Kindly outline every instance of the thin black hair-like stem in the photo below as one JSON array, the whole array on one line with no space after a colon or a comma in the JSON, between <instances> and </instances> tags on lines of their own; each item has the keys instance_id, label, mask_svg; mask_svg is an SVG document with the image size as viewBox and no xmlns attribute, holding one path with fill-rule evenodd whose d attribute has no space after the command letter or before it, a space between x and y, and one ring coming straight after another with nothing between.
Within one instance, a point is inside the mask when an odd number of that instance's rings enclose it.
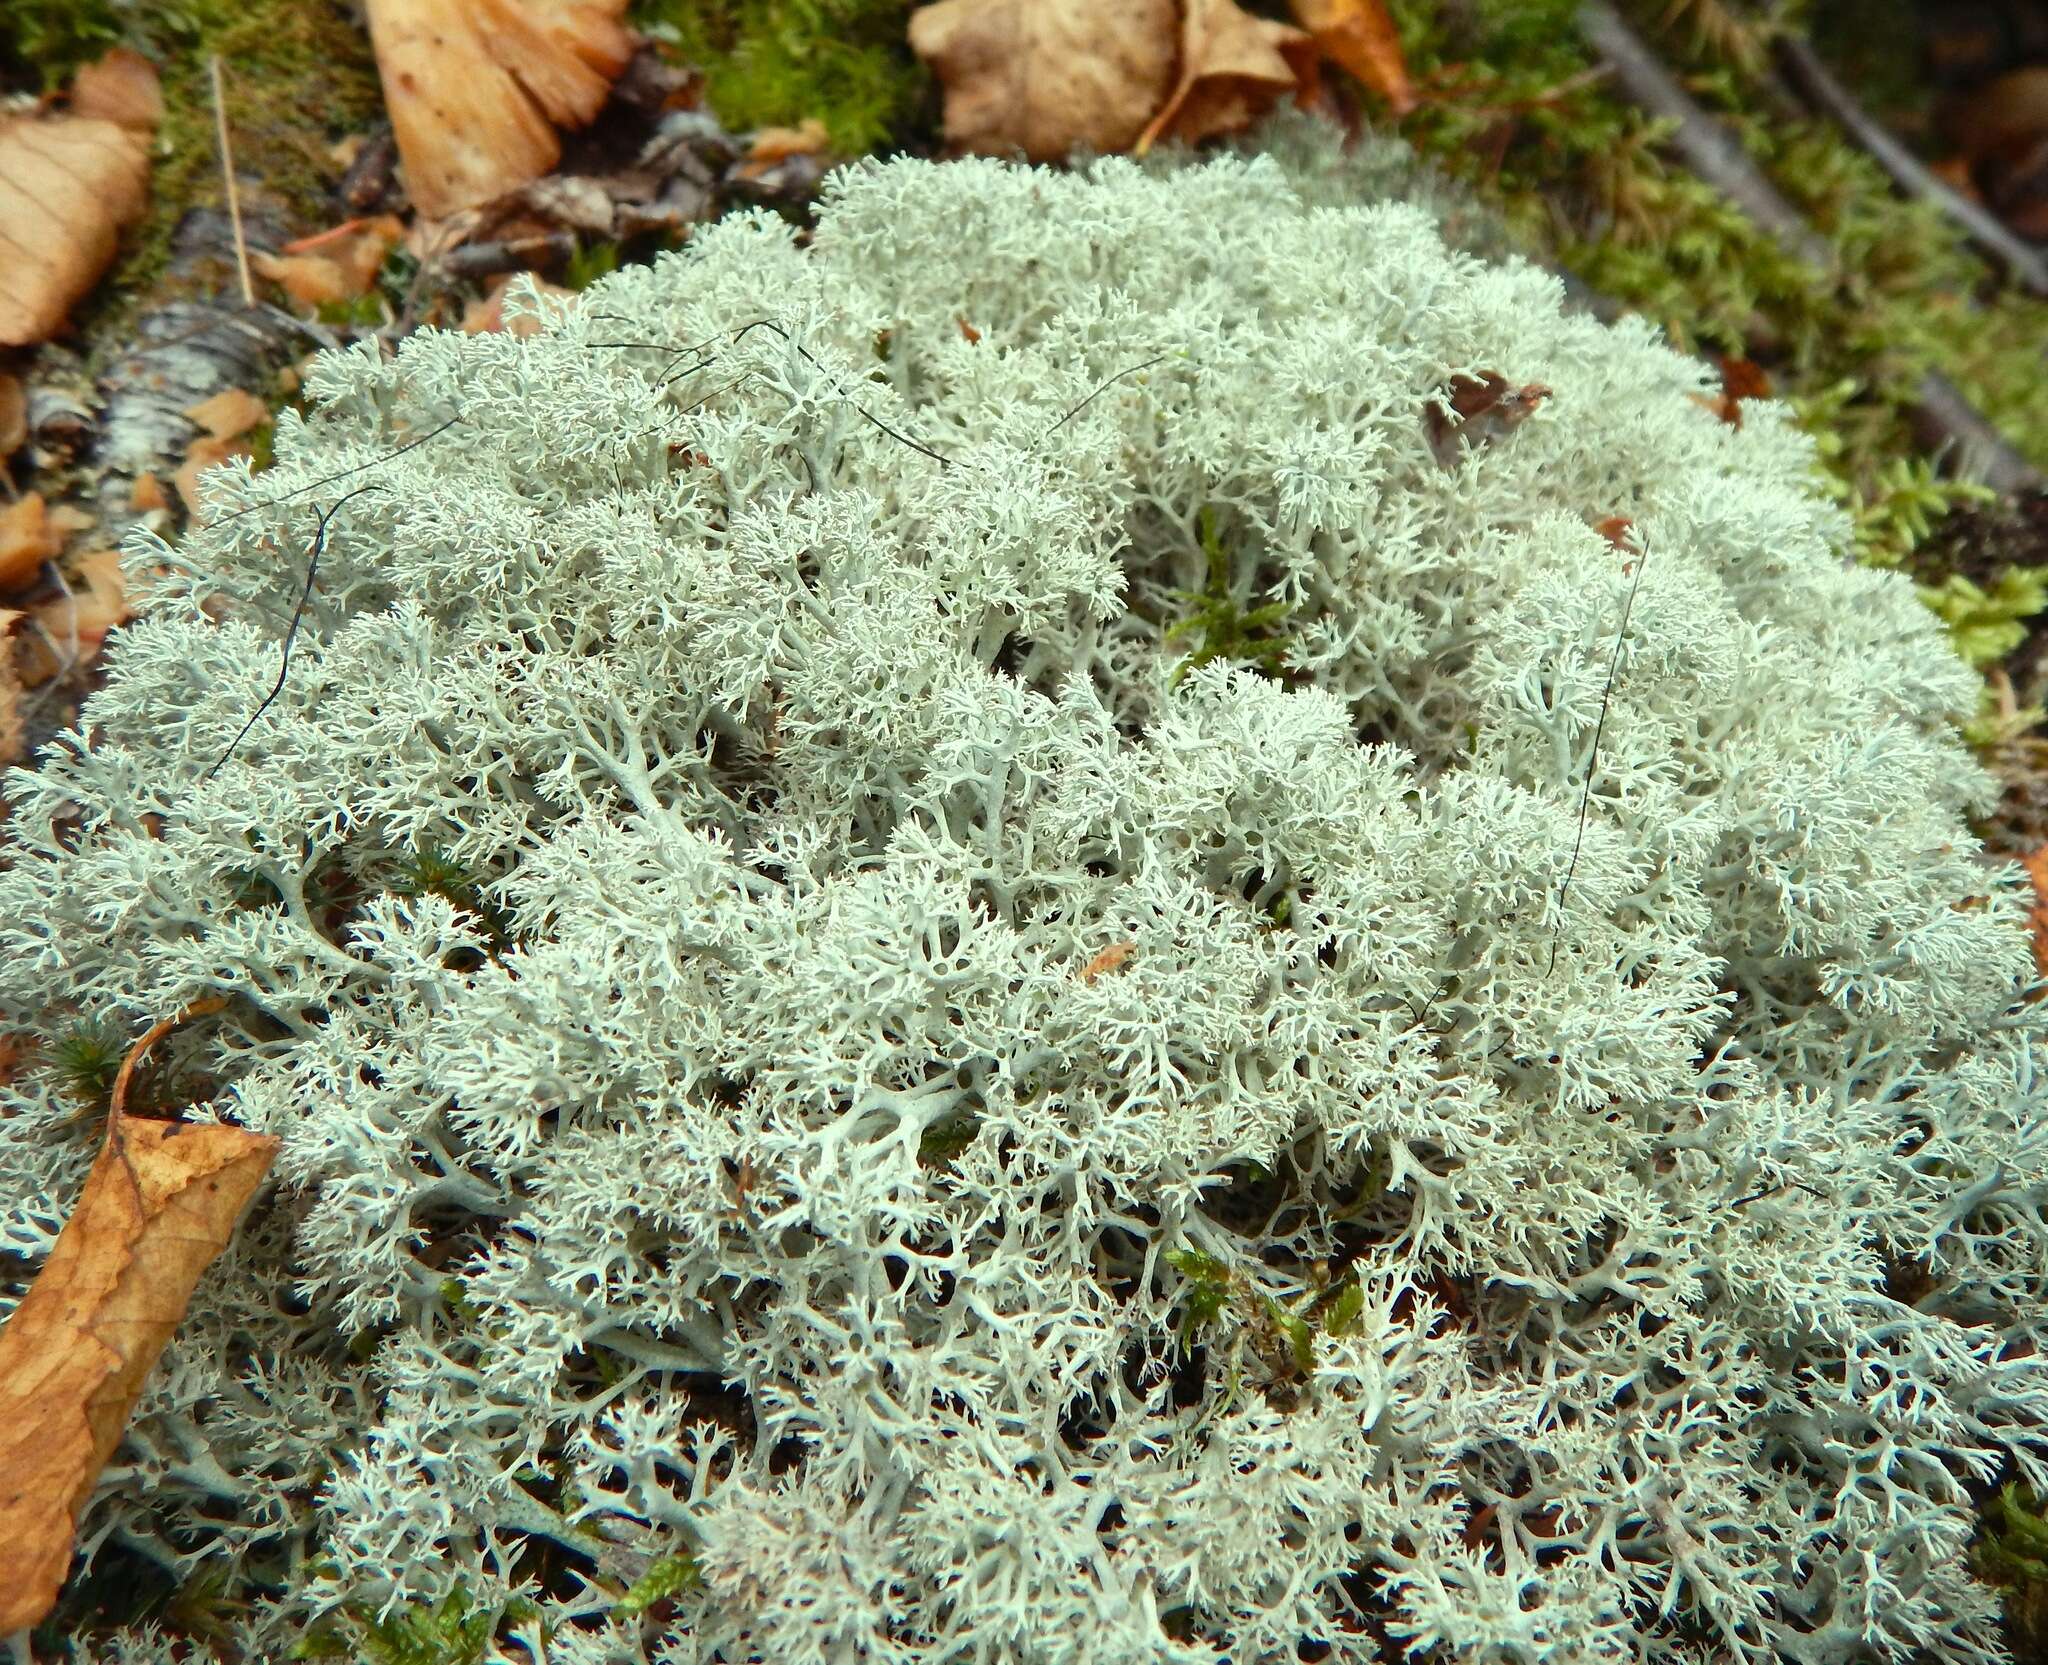
<instances>
[{"instance_id":1,"label":"thin black hair-like stem","mask_svg":"<svg viewBox=\"0 0 2048 1665\"><path fill-rule=\"evenodd\" d=\"M1070 409L1040 436L1040 444L1048 439L1069 421L1117 382L1129 376L1134 375L1163 361L1172 355L1168 353L1161 353L1152 358L1119 371L1100 384L1081 401Z\"/></svg>"},{"instance_id":2,"label":"thin black hair-like stem","mask_svg":"<svg viewBox=\"0 0 2048 1665\"><path fill-rule=\"evenodd\" d=\"M464 420L464 415L457 413L426 432L369 461L337 471L300 487L243 507L223 517L217 524L224 524L260 509L283 503L330 483L387 463L429 441ZM336 502L335 507L357 493L352 492Z\"/></svg>"},{"instance_id":3,"label":"thin black hair-like stem","mask_svg":"<svg viewBox=\"0 0 2048 1665\"><path fill-rule=\"evenodd\" d=\"M309 556L304 584L283 640L279 670L273 686L227 747L202 778L211 780L230 758L241 742L283 690L288 674L295 639L310 599L327 530L333 518L347 502L364 493L386 489L374 482L356 488L319 513L315 536Z\"/></svg>"},{"instance_id":4,"label":"thin black hair-like stem","mask_svg":"<svg viewBox=\"0 0 2048 1665\"><path fill-rule=\"evenodd\" d=\"M1559 922L1552 941L1546 975L1554 968L1565 923L1563 908L1581 856L1588 821L1595 768L1630 618L1647 561L1647 548L1637 551L1636 567L1622 613L1590 750L1572 855L1558 893Z\"/></svg>"}]
</instances>

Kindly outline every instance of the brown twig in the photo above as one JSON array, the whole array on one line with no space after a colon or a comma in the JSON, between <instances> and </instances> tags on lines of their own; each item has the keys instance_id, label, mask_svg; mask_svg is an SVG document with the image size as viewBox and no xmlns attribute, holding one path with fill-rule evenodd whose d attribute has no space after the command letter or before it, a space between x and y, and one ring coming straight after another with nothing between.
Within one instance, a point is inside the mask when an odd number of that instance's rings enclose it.
<instances>
[{"instance_id":1,"label":"brown twig","mask_svg":"<svg viewBox=\"0 0 2048 1665\"><path fill-rule=\"evenodd\" d=\"M1786 35L1775 44L1780 66L1794 87L1810 105L1830 118L1880 165L1905 194L1932 202L1955 222L1980 249L2008 271L2030 294L2048 297L2048 260L1981 204L1960 193L1929 170L1893 134L1869 114L1827 68L1805 40Z\"/></svg>"},{"instance_id":2,"label":"brown twig","mask_svg":"<svg viewBox=\"0 0 2048 1665\"><path fill-rule=\"evenodd\" d=\"M216 53L208 60L217 131L241 289L245 306L253 308L256 304L240 207L224 99L222 63Z\"/></svg>"},{"instance_id":3,"label":"brown twig","mask_svg":"<svg viewBox=\"0 0 2048 1665\"><path fill-rule=\"evenodd\" d=\"M1648 112L1676 124L1668 142L1704 181L1724 195L1793 256L1834 281L1840 277L1834 249L1777 190L1751 160L1735 136L1703 110L1608 0L1584 0L1577 18L1582 35L1613 67L1621 91ZM1930 370L1915 389L1915 426L1925 442L1948 452L1957 471L2002 492L2039 491L2048 481L1949 380Z\"/></svg>"}]
</instances>

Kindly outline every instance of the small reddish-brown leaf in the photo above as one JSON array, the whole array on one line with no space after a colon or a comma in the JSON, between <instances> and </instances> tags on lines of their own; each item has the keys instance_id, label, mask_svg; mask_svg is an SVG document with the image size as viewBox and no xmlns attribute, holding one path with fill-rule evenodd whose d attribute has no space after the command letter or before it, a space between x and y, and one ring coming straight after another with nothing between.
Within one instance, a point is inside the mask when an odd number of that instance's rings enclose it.
<instances>
[{"instance_id":1,"label":"small reddish-brown leaf","mask_svg":"<svg viewBox=\"0 0 2048 1665\"><path fill-rule=\"evenodd\" d=\"M153 1028L123 1062L104 1144L70 1216L32 1286L0 1331L0 1542L8 1547L7 1579L0 1583L0 1635L26 1629L47 1615L70 1568L76 1522L100 1470L116 1447L150 1368L181 1320L200 1276L226 1245L274 1157L278 1140L234 1127L126 1119L120 1112L126 1086L141 1050L170 1027L175 1018Z\"/></svg>"},{"instance_id":2,"label":"small reddish-brown leaf","mask_svg":"<svg viewBox=\"0 0 2048 1665\"><path fill-rule=\"evenodd\" d=\"M1595 524L1594 529L1616 549L1626 549L1628 540L1628 535L1634 524L1631 518L1617 515L1604 518Z\"/></svg>"},{"instance_id":3,"label":"small reddish-brown leaf","mask_svg":"<svg viewBox=\"0 0 2048 1665\"><path fill-rule=\"evenodd\" d=\"M1139 136L1134 148L1141 155L1163 136L1191 144L1216 135L1242 131L1282 97L1314 87L1317 59L1314 41L1303 31L1244 12L1233 0L1183 0L1179 75L1165 102Z\"/></svg>"},{"instance_id":4,"label":"small reddish-brown leaf","mask_svg":"<svg viewBox=\"0 0 2048 1665\"><path fill-rule=\"evenodd\" d=\"M2048 843L2019 859L2033 886L2034 900L2029 915L2033 951L2038 974L2048 979Z\"/></svg>"},{"instance_id":5,"label":"small reddish-brown leaf","mask_svg":"<svg viewBox=\"0 0 2048 1665\"><path fill-rule=\"evenodd\" d=\"M412 199L422 215L434 219L489 201L550 171L561 152L556 126L579 126L593 118L632 52L634 36L619 20L626 0L368 0L368 18L381 80Z\"/></svg>"},{"instance_id":6,"label":"small reddish-brown leaf","mask_svg":"<svg viewBox=\"0 0 2048 1665\"><path fill-rule=\"evenodd\" d=\"M1296 22L1311 34L1320 53L1386 100L1396 117L1414 109L1416 101L1396 27L1382 0L1289 0Z\"/></svg>"},{"instance_id":7,"label":"small reddish-brown leaf","mask_svg":"<svg viewBox=\"0 0 2048 1665\"><path fill-rule=\"evenodd\" d=\"M957 148L999 155L1021 153L1032 161L1056 161L1082 146L1106 153L1124 150L1137 140L1173 88L1180 10L1173 0L938 0L911 15L908 34L912 50L929 65L944 91L944 137Z\"/></svg>"},{"instance_id":8,"label":"small reddish-brown leaf","mask_svg":"<svg viewBox=\"0 0 2048 1665\"><path fill-rule=\"evenodd\" d=\"M1122 966L1136 951L1136 942L1127 940L1110 945L1099 951L1081 968L1080 976L1084 984L1092 984L1097 978Z\"/></svg>"},{"instance_id":9,"label":"small reddish-brown leaf","mask_svg":"<svg viewBox=\"0 0 2048 1665\"><path fill-rule=\"evenodd\" d=\"M1497 372L1485 371L1477 378L1462 374L1452 376L1446 388L1450 407L1431 399L1424 407L1425 426L1431 449L1440 467L1454 468L1463 448L1494 443L1530 417L1553 392L1544 384L1532 383L1516 388Z\"/></svg>"},{"instance_id":10,"label":"small reddish-brown leaf","mask_svg":"<svg viewBox=\"0 0 2048 1665\"><path fill-rule=\"evenodd\" d=\"M0 505L0 591L24 588L35 580L44 561L61 552L62 539L47 512L44 500L39 493L29 492L13 502Z\"/></svg>"},{"instance_id":11,"label":"small reddish-brown leaf","mask_svg":"<svg viewBox=\"0 0 2048 1665\"><path fill-rule=\"evenodd\" d=\"M251 455L249 444L240 438L227 438L211 434L201 434L188 447L183 461L173 475L173 482L189 514L197 518L203 513L204 505L199 482L204 472L234 458Z\"/></svg>"}]
</instances>

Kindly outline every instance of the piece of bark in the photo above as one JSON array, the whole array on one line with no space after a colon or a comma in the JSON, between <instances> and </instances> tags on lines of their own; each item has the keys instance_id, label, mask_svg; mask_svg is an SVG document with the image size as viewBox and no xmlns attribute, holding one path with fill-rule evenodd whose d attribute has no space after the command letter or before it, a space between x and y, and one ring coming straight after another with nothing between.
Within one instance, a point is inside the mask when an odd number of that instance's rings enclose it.
<instances>
[{"instance_id":1,"label":"piece of bark","mask_svg":"<svg viewBox=\"0 0 2048 1665\"><path fill-rule=\"evenodd\" d=\"M1627 96L1651 113L1676 123L1667 141L1704 181L1721 192L1791 254L1831 279L1839 275L1834 249L1769 182L1733 135L1699 106L1608 0L1584 0L1578 16L1581 33L1614 69L1616 82ZM1915 423L1927 444L1948 451L1958 472L2003 492L2040 489L2045 479L1946 378L1929 371L1915 389Z\"/></svg>"},{"instance_id":2,"label":"piece of bark","mask_svg":"<svg viewBox=\"0 0 2048 1665\"><path fill-rule=\"evenodd\" d=\"M0 1544L7 1545L7 1577L0 1585L0 1636L27 1629L48 1615L69 1571L77 1520L121 1437L148 1373L179 1324L202 1274L226 1246L276 1154L278 1140L229 1126L131 1119L121 1113L127 1085L142 1051L179 1019L155 1025L123 1060L104 1143L66 1224L30 1289L0 1331ZM199 1002L180 1017L224 1002Z\"/></svg>"}]
</instances>

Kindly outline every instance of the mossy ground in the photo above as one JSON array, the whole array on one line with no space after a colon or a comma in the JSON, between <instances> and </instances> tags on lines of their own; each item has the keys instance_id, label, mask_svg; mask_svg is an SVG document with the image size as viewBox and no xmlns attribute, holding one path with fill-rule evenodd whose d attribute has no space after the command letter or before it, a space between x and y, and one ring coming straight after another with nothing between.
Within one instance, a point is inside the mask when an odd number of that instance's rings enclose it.
<instances>
[{"instance_id":1,"label":"mossy ground","mask_svg":"<svg viewBox=\"0 0 2048 1665\"><path fill-rule=\"evenodd\" d=\"M365 130L383 111L368 32L344 0L0 0L0 74L10 85L52 88L113 44L128 44L152 60L161 76L165 113L153 156L150 213L125 243L118 265L73 319L83 337L113 352L126 343L126 323L137 309L217 285L227 274L200 270L171 276L168 259L173 230L192 208L226 208L209 64L218 55L223 67L224 104L237 175L302 229L316 228L332 218L326 195L339 170L330 152L338 139Z\"/></svg>"},{"instance_id":2,"label":"mossy ground","mask_svg":"<svg viewBox=\"0 0 2048 1665\"><path fill-rule=\"evenodd\" d=\"M639 0L632 11L636 23L704 73L706 98L723 123L736 130L820 120L836 152L851 155L892 146L919 114L929 80L905 44L910 0Z\"/></svg>"}]
</instances>

